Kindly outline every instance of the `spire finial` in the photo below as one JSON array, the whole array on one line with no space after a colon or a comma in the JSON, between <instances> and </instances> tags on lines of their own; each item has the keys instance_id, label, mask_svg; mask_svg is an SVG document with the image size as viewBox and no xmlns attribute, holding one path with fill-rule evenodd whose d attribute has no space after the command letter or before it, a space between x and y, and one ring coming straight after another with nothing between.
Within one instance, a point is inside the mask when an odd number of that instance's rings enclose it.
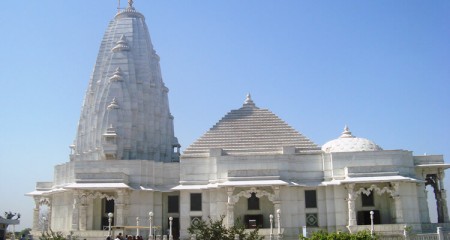
<instances>
[{"instance_id":1,"label":"spire finial","mask_svg":"<svg viewBox=\"0 0 450 240\"><path fill-rule=\"evenodd\" d=\"M251 95L249 92L246 96L246 101L245 99L244 105L251 106L255 106L255 105L251 97Z\"/></svg>"},{"instance_id":2,"label":"spire finial","mask_svg":"<svg viewBox=\"0 0 450 240\"><path fill-rule=\"evenodd\" d=\"M132 8L133 6L134 1L132 0L128 0L129 7Z\"/></svg>"},{"instance_id":3,"label":"spire finial","mask_svg":"<svg viewBox=\"0 0 450 240\"><path fill-rule=\"evenodd\" d=\"M251 101L252 101L251 96L251 94L249 93L247 93L245 103L247 103Z\"/></svg>"}]
</instances>

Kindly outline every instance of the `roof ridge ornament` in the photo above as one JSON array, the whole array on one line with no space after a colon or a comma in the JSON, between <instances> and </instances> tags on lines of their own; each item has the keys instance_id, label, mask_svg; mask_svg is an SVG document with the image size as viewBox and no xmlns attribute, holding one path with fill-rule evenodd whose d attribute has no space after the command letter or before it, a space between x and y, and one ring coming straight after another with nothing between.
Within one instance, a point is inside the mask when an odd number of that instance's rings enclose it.
<instances>
[{"instance_id":1,"label":"roof ridge ornament","mask_svg":"<svg viewBox=\"0 0 450 240\"><path fill-rule=\"evenodd\" d=\"M344 130L341 135L340 138L353 138L356 136L353 136L347 125L345 125Z\"/></svg>"},{"instance_id":2,"label":"roof ridge ornament","mask_svg":"<svg viewBox=\"0 0 450 240\"><path fill-rule=\"evenodd\" d=\"M111 78L110 76L110 81L112 82L116 82L124 80L123 79L123 75L122 71L120 67L117 67Z\"/></svg>"},{"instance_id":3,"label":"roof ridge ornament","mask_svg":"<svg viewBox=\"0 0 450 240\"><path fill-rule=\"evenodd\" d=\"M114 82L121 82L123 80L123 76L122 69L119 67L118 67L111 77L110 76L109 81Z\"/></svg>"},{"instance_id":4,"label":"roof ridge ornament","mask_svg":"<svg viewBox=\"0 0 450 240\"><path fill-rule=\"evenodd\" d=\"M119 105L116 98L114 97L112 101L107 107L108 110L115 109L119 109Z\"/></svg>"},{"instance_id":5,"label":"roof ridge ornament","mask_svg":"<svg viewBox=\"0 0 450 240\"><path fill-rule=\"evenodd\" d=\"M114 52L125 51L129 51L130 49L128 45L127 39L125 35L123 33L118 41L116 42L116 46L111 50Z\"/></svg>"},{"instance_id":6,"label":"roof ridge ornament","mask_svg":"<svg viewBox=\"0 0 450 240\"><path fill-rule=\"evenodd\" d=\"M116 43L126 43L127 42L126 37L124 34L122 34L118 42Z\"/></svg>"}]
</instances>

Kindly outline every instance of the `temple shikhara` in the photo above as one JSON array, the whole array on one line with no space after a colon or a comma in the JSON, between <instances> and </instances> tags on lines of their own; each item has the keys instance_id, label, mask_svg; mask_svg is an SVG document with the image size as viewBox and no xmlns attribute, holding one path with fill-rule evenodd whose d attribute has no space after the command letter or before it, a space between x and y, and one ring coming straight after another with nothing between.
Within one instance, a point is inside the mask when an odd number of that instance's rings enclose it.
<instances>
[{"instance_id":1,"label":"temple shikhara","mask_svg":"<svg viewBox=\"0 0 450 240\"><path fill-rule=\"evenodd\" d=\"M436 231L437 226L450 227L444 184L444 171L450 164L445 164L442 155L430 155L414 156L412 151L384 149L368 139L357 137L346 127L331 134L338 137L321 146L310 140L270 111L257 105L250 95L233 101L244 103L239 107L227 113L199 139L180 152L180 144L175 136L172 115L169 108L168 89L162 79L158 56L152 44L144 16L134 8L133 1L128 1L128 7L119 11L110 23L103 37L95 66L86 92L76 135L68 162L55 166L53 182L38 182L34 191L27 194L35 200L33 234L38 237L43 227L88 240L104 239L109 235L110 223L113 233L148 236L169 235L175 239L189 239L187 228L201 219L224 217L224 224L229 227L240 221L249 229L260 228L259 233L269 239L271 226L274 234L285 239L297 239L303 228L309 232L319 229L354 232L369 228L372 220L377 234L402 233L406 225L416 232ZM432 189L439 223L431 223L426 189ZM44 207L46 219L42 221Z\"/></svg>"}]
</instances>

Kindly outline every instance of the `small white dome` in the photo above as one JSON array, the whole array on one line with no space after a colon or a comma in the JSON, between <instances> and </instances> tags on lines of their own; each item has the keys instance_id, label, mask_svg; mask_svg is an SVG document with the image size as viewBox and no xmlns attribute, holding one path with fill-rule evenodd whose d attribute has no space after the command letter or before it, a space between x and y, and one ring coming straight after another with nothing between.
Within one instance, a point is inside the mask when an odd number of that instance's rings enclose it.
<instances>
[{"instance_id":1,"label":"small white dome","mask_svg":"<svg viewBox=\"0 0 450 240\"><path fill-rule=\"evenodd\" d=\"M322 146L322 150L327 153L334 152L349 152L370 151L378 151L383 149L373 142L367 139L363 138L358 138L352 135L347 126L345 126L344 131L338 139L332 140L328 142Z\"/></svg>"}]
</instances>

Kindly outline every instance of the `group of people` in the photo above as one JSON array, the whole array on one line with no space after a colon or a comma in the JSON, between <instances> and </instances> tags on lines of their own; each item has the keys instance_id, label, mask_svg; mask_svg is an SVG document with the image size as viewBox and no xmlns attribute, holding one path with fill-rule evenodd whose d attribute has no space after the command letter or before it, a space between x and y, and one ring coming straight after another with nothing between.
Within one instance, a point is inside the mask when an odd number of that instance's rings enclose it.
<instances>
[{"instance_id":1,"label":"group of people","mask_svg":"<svg viewBox=\"0 0 450 240\"><path fill-rule=\"evenodd\" d=\"M144 240L142 236L138 236L128 235L123 236L122 233L119 233L114 240ZM110 236L109 236L105 239L108 240L112 240Z\"/></svg>"}]
</instances>

